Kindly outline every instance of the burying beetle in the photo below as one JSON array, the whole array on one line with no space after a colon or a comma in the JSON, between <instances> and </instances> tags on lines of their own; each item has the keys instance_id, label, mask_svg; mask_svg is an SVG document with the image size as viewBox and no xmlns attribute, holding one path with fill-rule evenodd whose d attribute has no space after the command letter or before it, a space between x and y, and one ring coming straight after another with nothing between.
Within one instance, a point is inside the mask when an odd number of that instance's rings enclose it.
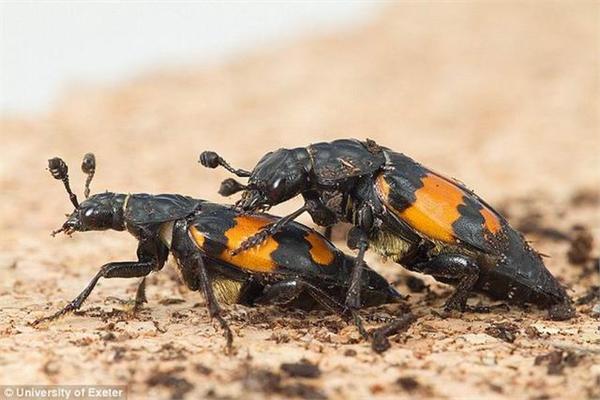
<instances>
[{"instance_id":1,"label":"burying beetle","mask_svg":"<svg viewBox=\"0 0 600 400\"><path fill-rule=\"evenodd\" d=\"M434 172L402 154L381 146L370 140L337 140L291 149L284 148L265 154L252 171L234 169L214 151L204 151L199 160L206 167L215 168L219 165L238 176L249 178L246 186L232 179L224 180L219 191L225 197L243 190L242 198L235 204L244 211L264 210L301 194L306 202L302 207L246 241L234 252L243 252L258 245L289 222L304 212L308 212L317 225L329 226L339 221L349 222L354 225L348 236L348 247L359 250L345 305L352 309L359 305L360 294L358 290L364 253L369 247L411 270L432 275L437 280L454 285L456 289L445 305L445 309L474 310L466 304L471 291L481 292L494 298L520 304L530 303L547 308L552 319L567 319L575 315L572 303L564 288L546 268L539 254L531 248L522 235L511 227L501 215L462 183Z\"/></svg>"},{"instance_id":2,"label":"burying beetle","mask_svg":"<svg viewBox=\"0 0 600 400\"><path fill-rule=\"evenodd\" d=\"M248 305L259 304L286 304L303 308L311 308L317 305L345 317L343 303L354 261L318 233L298 223L287 224L278 233L267 239L261 248L234 256L230 253L247 238L259 232L263 228L277 221L276 217L265 214L241 214L233 208L177 194L126 194L107 192L94 195L79 203L69 184L68 167L61 158L54 158L49 161L49 169L53 177L62 181L75 208L61 228L52 234L107 230L127 231L138 240L137 261L111 262L103 265L84 290L61 310L51 316L36 320L33 324L51 320L78 309L88 297L100 278L126 278L143 277L162 268L171 252L176 261L185 284L192 290L202 290L211 318L216 318L224 331L228 350L232 346L232 333L222 316L218 301ZM381 276L366 266L360 286L364 307L399 301L402 296ZM86 198L95 168L94 155L86 154L82 168L88 176L85 186ZM136 307L145 301L143 279L136 295ZM360 320L355 320L361 330Z\"/></svg>"}]
</instances>

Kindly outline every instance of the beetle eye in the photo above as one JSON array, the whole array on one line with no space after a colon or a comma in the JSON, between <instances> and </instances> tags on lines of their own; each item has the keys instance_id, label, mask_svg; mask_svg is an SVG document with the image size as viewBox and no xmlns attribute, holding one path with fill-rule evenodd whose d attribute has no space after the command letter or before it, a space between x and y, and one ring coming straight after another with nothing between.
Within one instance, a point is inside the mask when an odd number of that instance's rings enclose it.
<instances>
[{"instance_id":1,"label":"beetle eye","mask_svg":"<svg viewBox=\"0 0 600 400\"><path fill-rule=\"evenodd\" d=\"M94 213L94 210L92 208L85 210L84 216L89 217Z\"/></svg>"}]
</instances>

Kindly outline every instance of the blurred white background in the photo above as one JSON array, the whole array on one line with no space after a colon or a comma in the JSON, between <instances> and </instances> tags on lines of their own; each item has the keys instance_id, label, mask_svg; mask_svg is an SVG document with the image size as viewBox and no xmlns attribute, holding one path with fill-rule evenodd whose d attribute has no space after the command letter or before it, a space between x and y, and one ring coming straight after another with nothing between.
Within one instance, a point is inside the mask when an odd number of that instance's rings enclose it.
<instances>
[{"instance_id":1,"label":"blurred white background","mask_svg":"<svg viewBox=\"0 0 600 400\"><path fill-rule=\"evenodd\" d=\"M63 88L75 83L112 83L155 68L199 62L216 62L241 52L271 44L316 30L326 31L367 20L377 7L377 3L364 1L213 2L49 2L1 1L0 6L1 42L0 55L0 112L4 114L47 110Z\"/></svg>"}]
</instances>

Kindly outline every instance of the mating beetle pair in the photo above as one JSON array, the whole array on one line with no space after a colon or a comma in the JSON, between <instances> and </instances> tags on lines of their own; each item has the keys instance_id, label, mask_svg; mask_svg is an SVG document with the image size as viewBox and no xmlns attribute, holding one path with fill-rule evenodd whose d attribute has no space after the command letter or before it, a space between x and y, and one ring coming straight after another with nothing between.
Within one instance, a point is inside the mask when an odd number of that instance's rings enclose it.
<instances>
[{"instance_id":1,"label":"mating beetle pair","mask_svg":"<svg viewBox=\"0 0 600 400\"><path fill-rule=\"evenodd\" d=\"M192 290L201 290L206 300L210 316L219 320L227 340L227 348L231 347L232 335L227 323L221 314L219 302L245 304L288 304L304 308L311 308L316 305L344 316L348 316L343 304L354 259L343 253L317 232L297 223L286 223L276 234L266 239L261 247L236 255L231 254L244 240L277 221L276 217L265 214L243 214L234 208L176 194L127 194L107 192L88 197L90 183L95 171L95 157L87 153L82 164L83 171L89 175L85 185L86 200L80 203L70 188L67 165L59 158L49 159L49 170L56 179L62 180L75 209L60 228L52 234L104 230L128 231L138 240L137 261L111 262L103 265L81 294L54 315L37 320L34 324L53 319L80 308L101 278L145 278L150 272L161 270L171 252L176 261L185 284ZM361 305L370 306L399 301L401 297L385 279L367 266L360 282ZM144 283L142 279L136 298L136 307L145 301ZM355 321L361 330L360 321L355 315Z\"/></svg>"},{"instance_id":2,"label":"mating beetle pair","mask_svg":"<svg viewBox=\"0 0 600 400\"><path fill-rule=\"evenodd\" d=\"M360 280L364 253L369 247L411 270L432 275L437 280L454 285L456 289L445 305L446 309L468 310L467 299L472 291L481 292L494 298L516 303L531 303L548 309L552 319L567 319L575 315L572 303L564 288L546 268L539 254L531 248L522 235L511 227L502 216L472 191L459 182L434 172L402 154L381 146L370 140L338 140L292 149L281 149L265 154L252 171L234 169L215 152L207 151L201 154L200 161L205 167L214 168L220 165L236 175L249 178L246 185L229 178L222 183L220 193L225 196L244 191L236 206L246 212L266 209L300 195L305 199L305 205L247 240L235 251L244 252L262 243L303 212L308 212L317 225L328 226L340 221L354 224L348 236L348 246L359 250L345 304L349 309L360 307Z\"/></svg>"}]
</instances>

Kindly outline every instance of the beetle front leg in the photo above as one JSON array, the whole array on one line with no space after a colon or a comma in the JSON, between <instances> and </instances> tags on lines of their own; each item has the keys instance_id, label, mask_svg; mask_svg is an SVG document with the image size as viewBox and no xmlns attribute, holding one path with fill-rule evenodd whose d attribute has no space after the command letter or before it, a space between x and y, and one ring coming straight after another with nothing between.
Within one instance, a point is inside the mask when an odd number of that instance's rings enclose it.
<instances>
[{"instance_id":1,"label":"beetle front leg","mask_svg":"<svg viewBox=\"0 0 600 400\"><path fill-rule=\"evenodd\" d=\"M326 227L330 227L337 222L337 218L335 213L324 204L318 196L312 193L304 193L303 196L305 200L305 204L307 211L310 215L312 219L317 225Z\"/></svg>"},{"instance_id":2,"label":"beetle front leg","mask_svg":"<svg viewBox=\"0 0 600 400\"><path fill-rule=\"evenodd\" d=\"M243 241L240 246L232 251L232 255L236 255L243 251L248 250L261 244L270 237L277 233L287 224L292 221L305 212L308 212L317 224L323 226L331 225L336 221L335 214L319 201L312 198L306 198L305 204L297 210L262 229L261 231Z\"/></svg>"},{"instance_id":3,"label":"beetle front leg","mask_svg":"<svg viewBox=\"0 0 600 400\"><path fill-rule=\"evenodd\" d=\"M292 213L280 219L276 222L268 225L257 233L249 237L240 244L240 246L232 251L232 255L236 255L259 245L282 229L285 225L293 220L303 213L309 210L306 204Z\"/></svg>"},{"instance_id":4,"label":"beetle front leg","mask_svg":"<svg viewBox=\"0 0 600 400\"><path fill-rule=\"evenodd\" d=\"M100 278L124 278L145 277L158 265L156 260L149 261L125 262L113 262L103 265L100 270L89 283L83 291L73 300L62 309L51 316L41 318L34 321L31 325L35 326L41 323L56 319L68 313L79 309L94 289Z\"/></svg>"},{"instance_id":5,"label":"beetle front leg","mask_svg":"<svg viewBox=\"0 0 600 400\"><path fill-rule=\"evenodd\" d=\"M415 269L423 273L442 278L457 280L456 290L447 301L444 306L445 311L455 310L464 311L472 310L475 311L484 311L484 309L473 309L467 306L467 300L475 284L479 278L479 267L471 259L459 254L441 254L428 261L415 265Z\"/></svg>"}]
</instances>

